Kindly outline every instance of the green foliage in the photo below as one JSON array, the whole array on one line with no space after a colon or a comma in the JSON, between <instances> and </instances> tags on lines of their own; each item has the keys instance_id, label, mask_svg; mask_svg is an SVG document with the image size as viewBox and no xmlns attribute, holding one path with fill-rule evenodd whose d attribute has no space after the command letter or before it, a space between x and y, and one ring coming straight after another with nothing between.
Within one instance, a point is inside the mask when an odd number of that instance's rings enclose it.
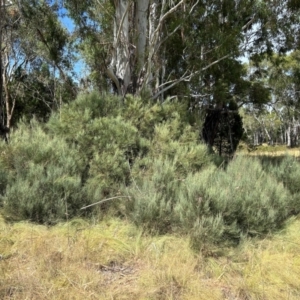
<instances>
[{"instance_id":1,"label":"green foliage","mask_svg":"<svg viewBox=\"0 0 300 300\"><path fill-rule=\"evenodd\" d=\"M286 156L282 159L277 159L274 163L274 160L266 159L262 158L262 162L265 169L287 188L290 192L292 194L293 200L286 208L291 212L297 214L300 212L300 188L299 184L300 180L300 174L299 161L294 157L290 156Z\"/></svg>"},{"instance_id":2,"label":"green foliage","mask_svg":"<svg viewBox=\"0 0 300 300\"><path fill-rule=\"evenodd\" d=\"M123 114L124 118L132 123L138 130L141 136L150 139L153 135L155 131L155 127L167 121L172 123L172 120L177 123L173 125L177 126L176 127L177 133L173 138L178 138L178 134L180 134L188 122L191 115L188 111L187 103L183 102L166 100L164 103L154 102L147 102L137 97L127 96L125 102Z\"/></svg>"},{"instance_id":3,"label":"green foliage","mask_svg":"<svg viewBox=\"0 0 300 300\"><path fill-rule=\"evenodd\" d=\"M19 29L19 33L23 38L26 33L27 40L21 38L20 41L23 47L27 53L33 49L30 49L31 46L44 60L53 62L56 65L65 65L69 66L69 57L67 56L68 52L66 48L68 44L68 35L67 30L63 27L58 18L57 7L50 5L43 1L23 1L21 8L22 24L23 26Z\"/></svg>"},{"instance_id":4,"label":"green foliage","mask_svg":"<svg viewBox=\"0 0 300 300\"><path fill-rule=\"evenodd\" d=\"M86 167L84 177L85 182L84 190L91 201L98 201L102 198L117 193L120 184L128 184L129 180L129 164L132 164L136 156L145 148L143 139L140 138L136 128L121 116L122 110L119 98L100 95L96 93L86 95L81 95L72 103L63 107L59 114L54 115L48 122L47 127L51 133L60 136L66 140L70 145L75 144L79 152L81 158L85 161Z\"/></svg>"},{"instance_id":5,"label":"green foliage","mask_svg":"<svg viewBox=\"0 0 300 300\"><path fill-rule=\"evenodd\" d=\"M221 161L212 156L205 145L199 143L199 126L189 124L189 115L184 104L169 101L162 105L157 103L142 105L140 99L127 98L123 105L115 98L92 93L78 97L74 102L64 106L59 113L53 114L48 123L43 126L33 120L28 128L23 122L11 136L10 144L0 143L0 184L2 188L1 203L6 213L14 218L27 219L44 223L54 223L65 218L80 215L81 207L112 197L128 196L128 199L109 201L99 207L98 213L109 213L110 208L151 232L160 233L176 232L190 235L191 244L194 249L201 249L208 244L236 244L245 236L262 236L281 227L291 213L299 212L298 163L287 158L279 164L273 166L261 164L260 160L238 155L224 168L220 165Z\"/></svg>"},{"instance_id":6,"label":"green foliage","mask_svg":"<svg viewBox=\"0 0 300 300\"><path fill-rule=\"evenodd\" d=\"M292 199L289 193L273 178L263 171L262 167L258 161L243 157L238 157L228 164L227 170L209 170L202 173L188 176L185 182L186 189L182 189L180 195L180 201L178 202L177 211L180 215L181 222L186 229L191 228L192 246L199 249L204 243L233 242L237 242L244 236L260 236L281 227L284 221L289 214L288 205Z\"/></svg>"},{"instance_id":7,"label":"green foliage","mask_svg":"<svg viewBox=\"0 0 300 300\"><path fill-rule=\"evenodd\" d=\"M176 165L188 172L190 165L194 168L201 167L202 163L211 160L206 155L205 146L197 145L198 135L197 130L186 124L187 116L186 105L168 101L164 104L154 103L145 104L138 98L126 97L125 103L121 105L120 98L94 93L86 95L81 95L73 102L63 107L59 114L54 114L46 126L50 132L62 137L71 144L75 144L81 156L85 160L88 172L84 188L91 201L99 201L102 197L118 193L121 184L127 185L131 182L129 168L138 169L140 164L144 164L143 160L146 154L151 157L151 162L159 154L176 160ZM134 163L138 156L138 164Z\"/></svg>"},{"instance_id":8,"label":"green foliage","mask_svg":"<svg viewBox=\"0 0 300 300\"><path fill-rule=\"evenodd\" d=\"M224 219L228 225L232 224L236 222L242 232L252 234L261 233L265 233L280 226L288 214L287 205L291 199L289 193L284 189L283 185L278 183L274 178L264 172L260 162L257 160L241 156L238 156L229 164L227 170L215 173L210 186L207 191L209 198L214 199L214 204L213 208L222 213Z\"/></svg>"},{"instance_id":9,"label":"green foliage","mask_svg":"<svg viewBox=\"0 0 300 300\"><path fill-rule=\"evenodd\" d=\"M25 124L20 124L18 129L12 134L9 145L1 152L0 163L6 171L7 183L5 192L1 197L1 201L7 214L20 219L29 219L33 221L47 223L54 223L67 217L71 217L78 214L78 209L86 204L82 189L81 175L84 165L75 147L71 147L60 138L47 135L36 121L32 121L28 129Z\"/></svg>"},{"instance_id":10,"label":"green foliage","mask_svg":"<svg viewBox=\"0 0 300 300\"><path fill-rule=\"evenodd\" d=\"M263 105L268 103L270 100L270 92L262 83L258 82L254 82L251 86L250 90L249 91L249 99L251 103L254 103L254 106L259 107L263 107Z\"/></svg>"},{"instance_id":11,"label":"green foliage","mask_svg":"<svg viewBox=\"0 0 300 300\"><path fill-rule=\"evenodd\" d=\"M151 170L145 170L141 169L139 176L126 191L130 198L127 205L127 212L131 219L139 226L144 226L150 230L155 232L164 233L171 231L174 224L174 215L173 211L174 203L176 203L176 193L178 193L180 189L180 178L176 176L176 167L174 162L158 158L152 161ZM151 161L148 162L150 165Z\"/></svg>"},{"instance_id":12,"label":"green foliage","mask_svg":"<svg viewBox=\"0 0 300 300\"><path fill-rule=\"evenodd\" d=\"M75 111L83 113L88 109L91 114L91 119L110 116L112 117L118 115L120 111L120 108L122 108L122 104L119 98L115 96L108 94L100 94L94 91L88 94L80 94L75 100L62 110L62 113L67 113L67 111Z\"/></svg>"},{"instance_id":13,"label":"green foliage","mask_svg":"<svg viewBox=\"0 0 300 300\"><path fill-rule=\"evenodd\" d=\"M6 187L8 180L8 174L7 169L1 159L0 160L0 198L5 192ZM0 158L3 154L3 151L5 151L5 148L6 144L4 140L0 140ZM0 207L1 205L1 200L0 202Z\"/></svg>"},{"instance_id":14,"label":"green foliage","mask_svg":"<svg viewBox=\"0 0 300 300\"><path fill-rule=\"evenodd\" d=\"M176 161L164 160L159 158L154 161L151 170L143 169L139 178L127 191L131 199L128 209L131 213L130 215L136 224L145 226L161 233L168 231L177 231L191 234L191 243L194 248L198 249L207 243L235 243L245 236L261 236L282 227L283 223L290 214L290 208L294 201L289 192L271 176L264 171L258 160L242 157L236 157L228 166L227 170L217 169L211 165L196 172L189 172L187 176L181 176L176 167Z\"/></svg>"},{"instance_id":15,"label":"green foliage","mask_svg":"<svg viewBox=\"0 0 300 300\"><path fill-rule=\"evenodd\" d=\"M152 157L153 161L158 155L165 159L169 159L175 163L177 172L178 173L186 175L190 172L196 171L209 164L213 161L213 157L208 154L208 150L206 146L197 142L197 132L194 131L191 126L187 125L185 129L179 135L179 128L176 124L178 120L171 121L168 121L160 125L155 126L155 130L149 151L148 156Z\"/></svg>"},{"instance_id":16,"label":"green foliage","mask_svg":"<svg viewBox=\"0 0 300 300\"><path fill-rule=\"evenodd\" d=\"M90 150L92 150L92 155L89 161L89 178L86 183L85 189L87 189L89 196L96 200L101 200L101 196L114 195L117 193L119 184L127 184L129 180L129 163L134 159L135 151L139 151L139 142L137 132L134 127L119 118L114 119L110 118L103 118L96 121L92 128L96 129L86 133L87 135L94 138L90 144ZM87 146L87 143L82 144Z\"/></svg>"},{"instance_id":17,"label":"green foliage","mask_svg":"<svg viewBox=\"0 0 300 300\"><path fill-rule=\"evenodd\" d=\"M42 62L43 61L38 61L31 66L30 70L26 70L20 67L16 69L14 79L10 82L9 86L11 98L17 98L15 105L13 117L11 125L16 125L21 119L29 122L33 116L40 121L46 122L49 118L52 111L57 111L60 107L62 103L67 103L73 100L77 92L77 87L75 82L70 77L63 81L55 77L55 73L51 72L50 65Z\"/></svg>"}]
</instances>

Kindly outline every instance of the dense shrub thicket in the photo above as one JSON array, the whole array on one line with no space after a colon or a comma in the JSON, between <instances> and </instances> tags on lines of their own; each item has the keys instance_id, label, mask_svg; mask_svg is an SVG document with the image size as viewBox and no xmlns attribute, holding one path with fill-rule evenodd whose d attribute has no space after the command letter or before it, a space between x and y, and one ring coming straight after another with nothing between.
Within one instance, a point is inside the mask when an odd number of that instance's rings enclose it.
<instances>
[{"instance_id":1,"label":"dense shrub thicket","mask_svg":"<svg viewBox=\"0 0 300 300\"><path fill-rule=\"evenodd\" d=\"M128 212L138 225L145 225L150 229L163 233L167 231L178 231L186 233L191 233L193 246L198 249L203 242L213 243L230 241L237 242L244 236L252 236L265 234L280 227L289 215L289 209L293 202L291 195L285 187L264 171L258 160L241 157L237 157L231 162L226 170L211 166L199 172L191 172L185 176L181 176L177 172L175 161L158 159L154 161L151 172L136 180L136 184L127 189L131 199L131 205Z\"/></svg>"},{"instance_id":2,"label":"dense shrub thicket","mask_svg":"<svg viewBox=\"0 0 300 300\"><path fill-rule=\"evenodd\" d=\"M29 125L23 123L19 124L19 128L11 136L9 145L1 144L1 166L5 172L5 187L3 187L1 200L6 212L13 217L29 219L35 221L45 223L53 223L66 218L67 214L71 216L75 215L86 199L82 191L82 183L80 175L83 169L83 162L78 154L77 150L58 137L45 133L40 124L33 120Z\"/></svg>"},{"instance_id":3,"label":"dense shrub thicket","mask_svg":"<svg viewBox=\"0 0 300 300\"><path fill-rule=\"evenodd\" d=\"M173 232L189 234L193 248L200 249L204 243L236 243L245 236L260 236L281 227L290 214L299 213L300 192L298 183L300 178L299 163L291 158L287 158L273 165L267 164L257 159L239 156L235 158L225 167L221 158L214 156L208 152L207 147L199 142L200 128L196 116L191 114L184 103L167 101L163 103L145 103L140 99L129 97L122 103L115 97L92 93L87 95L81 95L73 102L65 106L57 113L52 115L47 124L41 124L33 120L30 124L20 123L11 136L9 144L0 143L0 203L6 215L19 219L28 219L36 222L52 224L64 219L97 211L98 214L106 214L111 212L110 208L120 216L125 216L151 232L160 233ZM88 211L79 209L107 198L123 196L94 207Z\"/></svg>"},{"instance_id":4,"label":"dense shrub thicket","mask_svg":"<svg viewBox=\"0 0 300 300\"><path fill-rule=\"evenodd\" d=\"M283 183L285 187L289 190L292 195L293 200L288 208L290 212L295 214L299 214L300 210L300 174L299 161L294 157L290 156L286 156L282 158L261 158L263 167L266 171L274 176L278 181Z\"/></svg>"}]
</instances>

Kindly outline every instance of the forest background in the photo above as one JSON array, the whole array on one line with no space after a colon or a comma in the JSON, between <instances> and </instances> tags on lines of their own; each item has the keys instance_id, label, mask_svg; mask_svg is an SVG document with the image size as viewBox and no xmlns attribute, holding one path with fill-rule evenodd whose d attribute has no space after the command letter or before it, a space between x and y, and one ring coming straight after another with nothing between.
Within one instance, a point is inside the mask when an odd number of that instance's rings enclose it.
<instances>
[{"instance_id":1,"label":"forest background","mask_svg":"<svg viewBox=\"0 0 300 300\"><path fill-rule=\"evenodd\" d=\"M280 148L282 154L299 146L300 64L300 2L293 0L252 1L214 0L90 0L84 1L0 0L0 207L1 217L0 244L0 297L4 299L65 299L71 295L75 299L171 299L208 299L299 299L299 249L300 171L298 158L293 156L251 156L260 145L268 152ZM64 26L65 20L72 20L72 31ZM178 249L182 250L174 261L170 261ZM267 259L257 265L258 258Z\"/></svg>"},{"instance_id":2,"label":"forest background","mask_svg":"<svg viewBox=\"0 0 300 300\"><path fill-rule=\"evenodd\" d=\"M1 91L1 133L3 140L1 147L1 204L9 217L19 219L27 219L41 223L54 224L69 217L97 212L101 215L112 209L118 214L125 216L155 232L193 231L193 243L199 247L206 235L214 242L229 240L238 242L242 236L263 233L280 227L288 217L298 213L297 163L289 158L267 163L238 158L230 162L238 146L249 151L263 143L284 145L291 148L298 145L299 133L299 89L300 79L299 58L299 6L297 1L126 1L68 1L1 1ZM239 187L243 182L239 172L243 166L253 171L252 179L244 182L244 188ZM72 22L72 31L64 27L62 20ZM265 180L255 183L260 176L267 176ZM85 68L85 72L78 72L78 65ZM269 179L267 175L272 169L273 177ZM100 200L100 209L94 208ZM252 192L251 187L260 185ZM239 193L231 194L238 188Z\"/></svg>"},{"instance_id":3,"label":"forest background","mask_svg":"<svg viewBox=\"0 0 300 300\"><path fill-rule=\"evenodd\" d=\"M33 117L45 122L53 111L58 110L62 104L75 100L77 93L95 91L118 94L123 100L130 94L147 100L163 102L167 98L187 103L190 110L200 115L196 117L203 123L207 120L203 136L209 147L218 146L222 143L217 133L222 127L223 134L228 135L229 114L219 114L222 109L243 116L243 138L248 144L257 145L263 143L284 144L290 147L298 145L299 127L298 105L299 101L299 55L298 51L299 37L299 6L297 1L181 1L87 1L83 4L75 1L1 1L1 79L0 83L1 107L1 126L9 128L23 118L29 120ZM235 120L237 133L230 133L233 139L241 139L241 122ZM229 153L234 151L236 142L232 141ZM69 30L62 24L68 22Z\"/></svg>"}]
</instances>

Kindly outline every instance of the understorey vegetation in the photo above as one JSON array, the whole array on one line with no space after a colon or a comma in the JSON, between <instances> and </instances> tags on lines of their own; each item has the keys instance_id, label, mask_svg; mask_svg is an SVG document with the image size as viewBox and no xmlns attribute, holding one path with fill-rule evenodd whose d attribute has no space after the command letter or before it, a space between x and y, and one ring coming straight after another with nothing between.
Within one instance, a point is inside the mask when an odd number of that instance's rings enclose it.
<instances>
[{"instance_id":1,"label":"understorey vegetation","mask_svg":"<svg viewBox=\"0 0 300 300\"><path fill-rule=\"evenodd\" d=\"M58 112L51 115L47 123L21 121L10 134L9 142L0 141L0 204L6 219L11 221L24 220L50 225L77 217L92 217L102 218L109 215L128 220L149 233L156 234L187 234L194 249L200 250L210 244L237 245L242 240L248 237L262 237L281 228L290 216L298 214L300 210L300 191L299 187L300 173L299 162L294 158L286 156L274 160L237 154L229 161L212 153L208 147L200 142L202 124L201 117L187 109L187 104L181 101L149 102L130 96L121 101L116 96L94 93L80 94L76 100L63 106Z\"/></svg>"}]
</instances>

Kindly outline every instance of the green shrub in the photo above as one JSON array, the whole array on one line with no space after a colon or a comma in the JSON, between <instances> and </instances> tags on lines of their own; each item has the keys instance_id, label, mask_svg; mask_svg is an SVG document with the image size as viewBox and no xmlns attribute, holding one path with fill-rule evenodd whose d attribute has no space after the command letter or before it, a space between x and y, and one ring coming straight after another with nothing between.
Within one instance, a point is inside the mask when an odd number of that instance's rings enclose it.
<instances>
[{"instance_id":1,"label":"green shrub","mask_svg":"<svg viewBox=\"0 0 300 300\"><path fill-rule=\"evenodd\" d=\"M119 97L113 95L107 94L101 94L95 91L89 93L83 93L78 96L75 101L69 103L68 105L64 106L62 112L70 111L77 112L84 114L86 110L89 110L91 119L94 119L104 117L116 117L120 115L120 111L123 107L123 104Z\"/></svg>"},{"instance_id":2,"label":"green shrub","mask_svg":"<svg viewBox=\"0 0 300 300\"><path fill-rule=\"evenodd\" d=\"M128 97L122 105L118 98L93 93L79 96L74 102L63 107L60 112L54 114L44 128L34 120L28 125L21 123L12 135L9 145L0 142L0 201L6 214L16 218L51 224L81 214L80 208L113 196L130 196L120 200L105 202L105 205L97 206L98 211L108 213L107 208L112 208L119 213L124 214L136 224L156 233L177 232L191 235L191 246L200 250L204 244L229 243L238 243L243 236L260 236L281 227L291 212L299 212L299 165L289 157L275 165L262 165L258 159L238 156L229 163L226 168L216 167L223 162L209 154L206 146L199 143L199 125L191 125L185 104L167 101L163 104L157 103L144 103L139 99Z\"/></svg>"},{"instance_id":3,"label":"green shrub","mask_svg":"<svg viewBox=\"0 0 300 300\"><path fill-rule=\"evenodd\" d=\"M147 151L147 142L140 137L137 129L130 122L125 120L121 114L123 108L119 99L115 97L104 96L96 93L79 96L73 103L64 107L59 114L53 115L47 125L49 132L59 136L65 140L70 144L74 144L80 155L85 162L86 166L84 174L84 183L83 190L89 201L96 202L101 200L109 196L114 196L118 193L120 184L129 184L129 167L137 156L144 151Z\"/></svg>"},{"instance_id":4,"label":"green shrub","mask_svg":"<svg viewBox=\"0 0 300 300\"><path fill-rule=\"evenodd\" d=\"M174 208L177 204L182 189L187 176L214 164L214 160L213 156L209 154L206 146L198 143L198 135L197 131L189 125L181 125L178 114L177 116L154 126L154 131L150 140L149 149L147 155L136 160L131 170L132 184L126 191L132 199L127 204L127 212L136 224L144 226L149 229L162 233L168 231L178 230L176 228L182 225L178 217L174 212Z\"/></svg>"},{"instance_id":5,"label":"green shrub","mask_svg":"<svg viewBox=\"0 0 300 300\"><path fill-rule=\"evenodd\" d=\"M176 159L165 159L160 156L154 160L151 167L146 163L140 170L140 174L127 190L130 200L127 206L127 213L137 224L160 233L168 231L176 231L190 234L193 247L199 249L206 243L238 243L243 236L261 236L280 228L289 215L289 208L293 200L289 192L271 176L264 171L259 161L244 157L237 157L229 164L226 170L218 169L211 164L203 164L202 169L197 172L180 172Z\"/></svg>"},{"instance_id":6,"label":"green shrub","mask_svg":"<svg viewBox=\"0 0 300 300\"><path fill-rule=\"evenodd\" d=\"M265 169L269 174L273 176L287 188L291 192L293 199L288 209L295 214L299 214L300 210L300 166L299 162L296 157L290 156L284 156L286 157L274 160L268 159L263 159L263 165Z\"/></svg>"},{"instance_id":7,"label":"green shrub","mask_svg":"<svg viewBox=\"0 0 300 300\"><path fill-rule=\"evenodd\" d=\"M1 164L7 171L7 184L5 192L1 197L4 209L7 214L15 218L24 219L29 219L33 221L45 223L54 223L62 219L66 219L67 216L71 217L79 213L79 208L87 202L82 193L82 182L81 177L84 167L84 163L78 154L77 150L70 146L60 138L48 135L43 131L40 125L36 122L32 121L29 128L24 124L20 124L18 129L11 136L10 143L2 153L0 158Z\"/></svg>"},{"instance_id":8,"label":"green shrub","mask_svg":"<svg viewBox=\"0 0 300 300\"><path fill-rule=\"evenodd\" d=\"M61 137L71 144L75 143L82 155L89 158L93 155L94 151L98 152L104 144L109 144L111 140L116 141L129 126L122 119L118 114L120 113L119 100L115 97L104 96L97 93L92 93L90 94L82 94L73 102L67 105L63 106L59 113L54 113L50 119L46 126L50 133L57 135ZM115 124L110 124L110 122L119 123L120 127L116 128ZM113 126L113 132L110 131L111 125ZM113 135L117 133L117 138ZM102 144L98 147L99 142ZM126 128L122 128L124 124Z\"/></svg>"},{"instance_id":9,"label":"green shrub","mask_svg":"<svg viewBox=\"0 0 300 300\"><path fill-rule=\"evenodd\" d=\"M82 130L74 131L67 131L74 126L69 125L75 120L70 120L64 124L59 122L59 126L63 126L66 133L60 137L69 137L68 140L75 144L78 151L85 162L87 167L85 176L84 190L91 201L98 201L102 198L116 193L120 184L128 184L130 179L129 176L129 165L133 163L135 157L146 149L144 142L138 135L137 129L129 123L125 121L120 117L113 118L111 117L103 117L101 118L91 119L86 124Z\"/></svg>"},{"instance_id":10,"label":"green shrub","mask_svg":"<svg viewBox=\"0 0 300 300\"><path fill-rule=\"evenodd\" d=\"M217 170L206 176L199 186L199 191L197 192L196 182L189 180L186 181L186 197L181 196L181 199L189 199L183 201L192 201L195 205L182 206L180 211L182 212L181 220L186 219L195 219L195 210L198 210L198 218L194 224L192 232L192 244L200 246L206 240L217 242L222 242L227 241L238 242L242 236L261 236L280 228L289 215L289 205L291 205L292 198L289 192L271 176L265 172L258 160L241 156L236 158L230 162L226 171L221 170ZM201 197L202 206L199 206L199 197ZM190 198L187 195L198 195Z\"/></svg>"},{"instance_id":11,"label":"green shrub","mask_svg":"<svg viewBox=\"0 0 300 300\"><path fill-rule=\"evenodd\" d=\"M28 218L40 222L53 222L64 217L67 212L71 216L79 213L78 208L111 196L119 195L125 188L132 189L132 178L145 184L144 190L159 188L161 176L168 187L168 176L173 176L172 182L176 182L167 188L167 196L178 186L178 182L190 172L194 172L212 163L212 158L208 154L205 146L198 144L199 130L188 124L186 105L178 102L152 103L145 104L139 99L128 97L123 105L118 98L93 93L81 95L73 102L62 107L60 111L52 115L44 129L34 120L29 127L22 123L12 135L11 141L0 161L8 171L2 176L6 191L2 198L7 211L14 213L21 218ZM161 214L168 209L168 203L164 209L163 201L169 203L163 192L159 192L155 201L160 204ZM152 181L149 187L143 177L146 172ZM157 220L155 216L148 216L149 220ZM22 197L15 197L21 193ZM119 203L115 201L108 203ZM65 186L61 183L65 181Z\"/></svg>"},{"instance_id":12,"label":"green shrub","mask_svg":"<svg viewBox=\"0 0 300 300\"><path fill-rule=\"evenodd\" d=\"M155 127L166 122L172 123L173 121L177 122L176 126L173 129L173 137L175 137L175 131L177 131L177 137L181 134L186 125L189 124L191 114L188 110L187 104L183 101L173 101L167 100L163 103L157 102L146 102L142 99L135 97L127 96L122 113L122 115L124 118L138 129L140 136L151 140L155 131Z\"/></svg>"},{"instance_id":13,"label":"green shrub","mask_svg":"<svg viewBox=\"0 0 300 300\"><path fill-rule=\"evenodd\" d=\"M60 167L49 164L46 169L42 165L28 164L26 169L27 175L25 179L21 176L17 176L13 183L9 184L3 197L4 211L11 217L21 219L28 219L35 222L53 224L59 221L79 214L79 209L83 206L83 202L81 190L81 181L79 176L72 176L65 171L66 163Z\"/></svg>"},{"instance_id":14,"label":"green shrub","mask_svg":"<svg viewBox=\"0 0 300 300\"><path fill-rule=\"evenodd\" d=\"M160 233L165 233L171 231L174 225L174 215L173 211L176 200L176 194L180 191L181 183L180 184L181 179L177 176L176 163L169 160L158 157L154 160L149 160L147 163L147 169L142 166L138 176L134 178L132 185L126 189L125 193L130 197L130 201L127 201L127 215L139 226L146 227L148 230Z\"/></svg>"},{"instance_id":15,"label":"green shrub","mask_svg":"<svg viewBox=\"0 0 300 300\"><path fill-rule=\"evenodd\" d=\"M150 144L148 156L155 158L159 156L172 161L176 164L176 171L186 174L190 172L194 172L213 162L213 156L209 154L206 145L198 143L198 135L191 126L187 125L182 131L179 128L179 119L174 119L155 126L154 134Z\"/></svg>"},{"instance_id":16,"label":"green shrub","mask_svg":"<svg viewBox=\"0 0 300 300\"><path fill-rule=\"evenodd\" d=\"M271 176L264 171L259 161L255 159L237 156L228 166L226 172L217 172L212 180L216 182L218 189L214 188L215 182L208 191L208 195L216 199L215 208L222 211L227 223L237 222L242 231L252 233L266 232L279 227L288 215L288 211L287 206L291 200L290 195L284 188L283 184L280 184ZM226 204L223 200L227 200Z\"/></svg>"}]
</instances>

